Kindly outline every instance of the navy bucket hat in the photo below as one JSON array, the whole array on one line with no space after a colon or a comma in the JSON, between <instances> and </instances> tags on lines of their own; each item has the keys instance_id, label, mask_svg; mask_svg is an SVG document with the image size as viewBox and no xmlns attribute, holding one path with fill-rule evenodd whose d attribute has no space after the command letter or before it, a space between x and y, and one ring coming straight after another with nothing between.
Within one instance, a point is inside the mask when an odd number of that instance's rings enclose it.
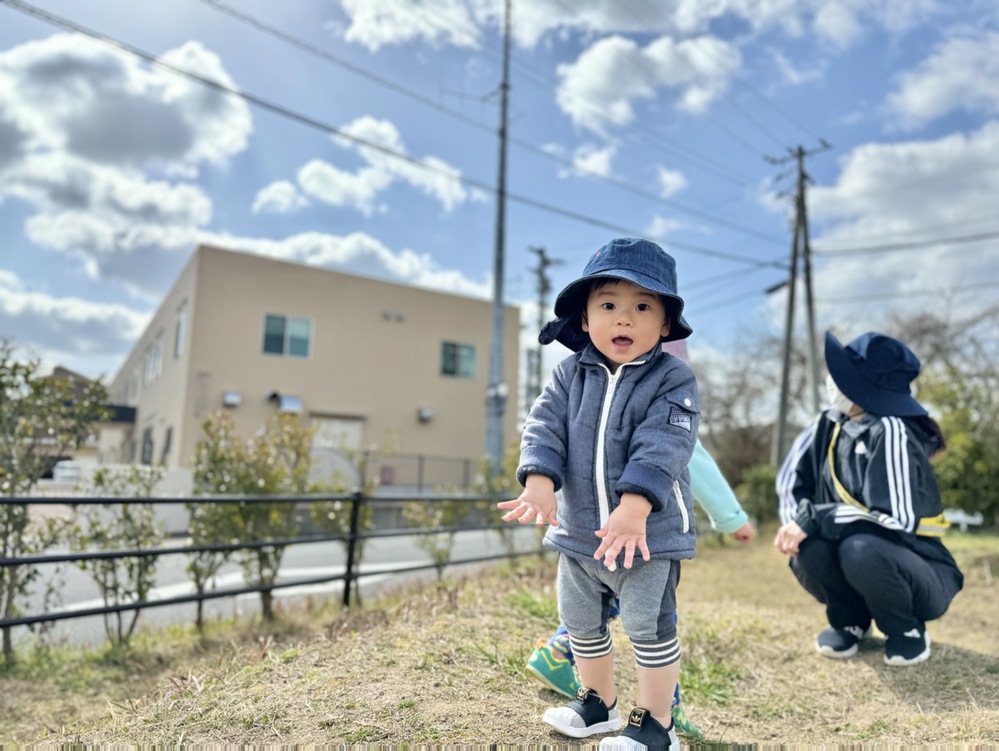
<instances>
[{"instance_id":1,"label":"navy bucket hat","mask_svg":"<svg viewBox=\"0 0 999 751\"><path fill-rule=\"evenodd\" d=\"M866 411L879 415L907 417L925 416L928 412L911 396L910 384L920 373L921 363L914 353L899 340L877 332L866 332L844 346L827 330L825 337L825 357L828 370L838 388L846 397Z\"/></svg>"},{"instance_id":2,"label":"navy bucket hat","mask_svg":"<svg viewBox=\"0 0 999 751\"><path fill-rule=\"evenodd\" d=\"M557 319L545 325L539 336L539 343L546 344L557 341L574 351L580 351L590 342L589 337L582 329L582 314L585 308L590 287L593 281L601 278L627 281L663 296L671 321L670 332L662 341L685 340L693 331L682 316L684 301L677 293L677 277L674 259L657 244L646 239L620 238L611 241L600 249L590 258L580 278L567 285L556 298L554 309Z\"/></svg>"}]
</instances>

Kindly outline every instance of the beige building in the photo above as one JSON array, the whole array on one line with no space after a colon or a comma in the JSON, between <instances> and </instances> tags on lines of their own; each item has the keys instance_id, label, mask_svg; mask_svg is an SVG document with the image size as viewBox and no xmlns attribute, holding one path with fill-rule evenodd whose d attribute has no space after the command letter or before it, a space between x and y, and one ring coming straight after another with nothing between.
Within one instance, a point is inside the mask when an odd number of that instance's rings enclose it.
<instances>
[{"instance_id":1,"label":"beige building","mask_svg":"<svg viewBox=\"0 0 999 751\"><path fill-rule=\"evenodd\" d=\"M491 302L411 287L202 245L197 249L110 385L112 403L135 408L134 424L108 426L100 433L100 462L160 464L169 469L190 467L204 420L217 409L230 411L241 434L249 436L278 410L298 413L317 429L313 447L320 464L336 463L337 448L384 446L392 437L400 454L476 461L485 454L486 410L491 321ZM518 378L519 308L506 305L504 323L504 379L515 395ZM517 439L516 402L512 397L504 412L503 443ZM391 467L382 479L392 480Z\"/></svg>"}]
</instances>

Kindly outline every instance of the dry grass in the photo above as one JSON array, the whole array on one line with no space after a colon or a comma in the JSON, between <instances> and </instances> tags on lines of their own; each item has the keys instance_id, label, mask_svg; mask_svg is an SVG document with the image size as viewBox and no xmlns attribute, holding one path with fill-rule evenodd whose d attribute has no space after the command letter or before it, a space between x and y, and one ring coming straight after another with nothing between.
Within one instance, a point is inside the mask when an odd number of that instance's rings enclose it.
<instances>
[{"instance_id":1,"label":"dry grass","mask_svg":"<svg viewBox=\"0 0 999 751\"><path fill-rule=\"evenodd\" d=\"M278 632L257 624L200 641L175 633L169 647L148 645L126 658L80 661L1 679L0 738L28 745L289 745L453 747L475 745L594 748L595 744L571 743L539 722L542 711L560 699L529 679L523 667L537 637L548 634L556 623L552 560L515 573L497 570L392 597L349 614L313 608L283 615ZM799 587L763 533L751 547L703 545L696 560L685 565L679 593L681 639L685 650L682 681L688 713L715 744L891 746L999 744L999 589L999 537L955 536L949 539L967 575L966 587L945 617L931 626L935 648L930 662L908 668L888 668L881 660L880 639L868 640L857 658L840 663L816 655L813 634L823 626L822 611ZM634 697L634 668L624 635L615 627L622 704L628 705Z\"/></svg>"}]
</instances>

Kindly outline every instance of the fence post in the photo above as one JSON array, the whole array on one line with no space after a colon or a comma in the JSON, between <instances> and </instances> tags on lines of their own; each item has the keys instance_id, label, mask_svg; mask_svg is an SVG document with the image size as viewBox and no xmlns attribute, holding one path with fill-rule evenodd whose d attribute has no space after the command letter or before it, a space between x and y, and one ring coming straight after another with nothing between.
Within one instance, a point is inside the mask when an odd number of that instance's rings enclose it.
<instances>
[{"instance_id":1,"label":"fence post","mask_svg":"<svg viewBox=\"0 0 999 751\"><path fill-rule=\"evenodd\" d=\"M424 475L424 467L425 457L422 453L418 457L418 467L417 480L418 492L422 493L423 489Z\"/></svg>"},{"instance_id":2,"label":"fence post","mask_svg":"<svg viewBox=\"0 0 999 751\"><path fill-rule=\"evenodd\" d=\"M354 579L354 562L357 546L360 522L360 511L364 496L361 490L356 490L353 495L350 526L343 594L343 606L348 609L350 605L350 594Z\"/></svg>"}]
</instances>

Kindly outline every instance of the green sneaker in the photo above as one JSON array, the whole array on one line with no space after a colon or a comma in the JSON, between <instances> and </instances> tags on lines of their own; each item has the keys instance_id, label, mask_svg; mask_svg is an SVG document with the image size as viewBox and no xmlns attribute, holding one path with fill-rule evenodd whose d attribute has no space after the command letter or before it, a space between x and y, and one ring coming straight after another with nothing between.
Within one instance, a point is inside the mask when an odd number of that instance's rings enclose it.
<instances>
[{"instance_id":1,"label":"green sneaker","mask_svg":"<svg viewBox=\"0 0 999 751\"><path fill-rule=\"evenodd\" d=\"M681 703L678 703L671 707L671 712L675 728L687 737L699 740L703 740L705 737L703 732L687 718L685 711Z\"/></svg>"},{"instance_id":2,"label":"green sneaker","mask_svg":"<svg viewBox=\"0 0 999 751\"><path fill-rule=\"evenodd\" d=\"M577 678L572 664L567 658L556 656L548 643L542 639L527 662L527 670L535 676L551 689L569 698L574 698L581 685Z\"/></svg>"}]
</instances>

